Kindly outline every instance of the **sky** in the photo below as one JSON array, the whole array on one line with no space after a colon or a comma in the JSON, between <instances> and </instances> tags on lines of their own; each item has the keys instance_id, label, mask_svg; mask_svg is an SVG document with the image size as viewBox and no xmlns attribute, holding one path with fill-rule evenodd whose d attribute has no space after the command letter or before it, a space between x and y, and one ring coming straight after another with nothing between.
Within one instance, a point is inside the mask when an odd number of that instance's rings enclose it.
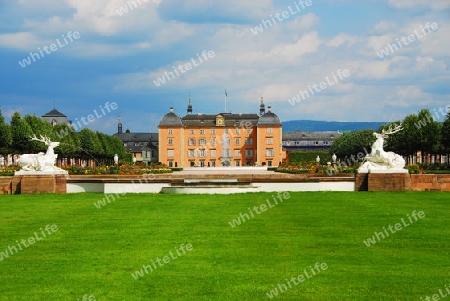
<instances>
[{"instance_id":1,"label":"sky","mask_svg":"<svg viewBox=\"0 0 450 301\"><path fill-rule=\"evenodd\" d=\"M450 0L277 0L231 0L223 1L201 0L45 0L0 0L0 104L3 115L9 120L13 113L44 115L55 107L73 121L80 121L81 126L111 134L117 132L117 122L120 117L124 128L134 132L156 132L161 117L173 107L175 113L184 116L190 96L194 113L216 114L226 110L235 113L258 113L261 99L284 121L301 119L332 121L397 121L426 107L432 111L450 105Z\"/></svg>"}]
</instances>

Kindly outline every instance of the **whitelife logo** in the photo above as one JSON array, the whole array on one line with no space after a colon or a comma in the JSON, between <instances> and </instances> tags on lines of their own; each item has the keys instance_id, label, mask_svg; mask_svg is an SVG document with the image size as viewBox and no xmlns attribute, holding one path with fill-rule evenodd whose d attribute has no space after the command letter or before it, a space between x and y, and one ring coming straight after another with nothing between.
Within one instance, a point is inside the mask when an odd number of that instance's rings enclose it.
<instances>
[{"instance_id":1,"label":"whitelife logo","mask_svg":"<svg viewBox=\"0 0 450 301\"><path fill-rule=\"evenodd\" d=\"M161 259L160 257L156 258L156 261L161 268L164 264L168 263L172 260L176 259L182 255L186 254L186 251L190 251L194 250L192 244L188 243L189 244L181 244L179 248L182 250L182 254L180 254L180 250L176 247L174 247L178 256L174 256L173 251L169 251L169 255L165 256ZM152 260L152 265L143 265L143 268L142 268L134 273L132 273L132 277L136 280L142 277L146 274L149 274L149 269L151 273L152 272L157 269L158 266L156 265L154 260ZM163 263L160 262L163 261Z\"/></svg>"},{"instance_id":2,"label":"whitelife logo","mask_svg":"<svg viewBox=\"0 0 450 301\"><path fill-rule=\"evenodd\" d=\"M86 116L87 117L83 116L80 118L76 118L74 122L72 124L72 128L68 127L63 129L58 133L57 134L60 138L64 137L69 134L69 132L77 131L80 130L85 124L85 126L95 121L95 120L103 117L115 110L118 109L118 104L115 102L109 103L111 102L106 102L103 106L101 105L99 106L100 110L101 111L97 111L97 109L93 109L93 114L90 114Z\"/></svg>"},{"instance_id":3,"label":"whitelife logo","mask_svg":"<svg viewBox=\"0 0 450 301\"><path fill-rule=\"evenodd\" d=\"M69 31L65 37L64 33L62 36L65 43L65 44L60 42L59 38L56 39L56 44L54 43L49 46L45 45L42 50L39 46L38 48L38 52L40 53L36 53L30 52L29 56L21 61L18 62L21 67L24 68L36 61L39 60L45 56L43 50L46 54L50 54L64 47L70 43L66 40L69 39L71 43L72 42L80 38L80 32L76 31L72 33L72 31Z\"/></svg>"},{"instance_id":4,"label":"whitelife logo","mask_svg":"<svg viewBox=\"0 0 450 301\"><path fill-rule=\"evenodd\" d=\"M286 284L282 283L283 284L278 284L275 288L266 293L270 300L271 299L277 296L282 293L292 288L291 281L293 285L297 285L300 283L304 282L306 280L311 278L316 275L317 270L317 274L324 270L328 269L328 265L325 262L323 263L316 262L315 266L314 267L310 266L311 276L304 268L303 274L301 274L296 277L291 277L290 279L286 278Z\"/></svg>"},{"instance_id":5,"label":"whitelife logo","mask_svg":"<svg viewBox=\"0 0 450 301\"><path fill-rule=\"evenodd\" d=\"M293 10L291 6L288 6L288 10L284 11L280 14L281 13L276 13L275 16L271 15L269 20L261 20L261 21L260 25L256 26L255 27L250 29L254 35L257 35L258 33L262 33L264 30L277 24L277 19L279 23L280 22L281 22L296 14L301 12L303 10L312 5L312 0L299 0L298 3L294 1L295 10Z\"/></svg>"},{"instance_id":6,"label":"whitelife logo","mask_svg":"<svg viewBox=\"0 0 450 301\"><path fill-rule=\"evenodd\" d=\"M46 231L48 235L50 235L58 231L58 228L56 224L52 225L53 226L47 225L45 226L45 231L40 227L42 237L39 236L37 232L34 232L34 236L29 237L27 240L23 239L19 242L20 241L16 240L17 246L8 246L6 250L4 252L0 252L0 261L2 261L12 255L19 252L19 251L23 250L22 247L26 248L30 245L34 244L37 241L39 241L47 237L47 236L45 232Z\"/></svg>"},{"instance_id":7,"label":"whitelife logo","mask_svg":"<svg viewBox=\"0 0 450 301\"><path fill-rule=\"evenodd\" d=\"M293 107L296 103L300 103L303 100L312 96L316 93L318 93L327 88L339 82L339 80L342 80L347 77L350 76L350 72L346 69L342 70L343 69L338 69L336 72L336 76L333 71L332 74L332 81L328 76L325 78L326 82L324 81L317 84L313 83L312 88L309 84L308 87L309 92L300 90L298 94L291 99L288 99L288 101Z\"/></svg>"},{"instance_id":8,"label":"whitelife logo","mask_svg":"<svg viewBox=\"0 0 450 301\"><path fill-rule=\"evenodd\" d=\"M123 16L123 15L128 13L128 12L133 10L139 6L141 6L145 3L149 2L151 0L137 0L135 1L127 1L127 5L120 7L120 9L116 11L119 16ZM152 2L156 4L160 4L160 0L153 0Z\"/></svg>"},{"instance_id":9,"label":"whitelife logo","mask_svg":"<svg viewBox=\"0 0 450 301\"><path fill-rule=\"evenodd\" d=\"M279 204L277 200L272 194L272 198L275 204L271 204L268 198L266 200L268 207L267 208L266 204L262 204L259 206L255 206L252 208L248 208L250 214L253 219L256 216L253 214L253 210L258 215L266 211L268 208L272 208ZM250 216L246 213L240 213L239 217L236 219L234 219L230 222L228 222L232 228L234 228L247 220L250 220ZM277 194L278 200L279 200L281 204L285 199L289 199L291 197L290 196L289 192L278 192ZM260 209L261 211L257 210Z\"/></svg>"},{"instance_id":10,"label":"whitelife logo","mask_svg":"<svg viewBox=\"0 0 450 301\"><path fill-rule=\"evenodd\" d=\"M376 244L378 239L378 242L386 237L389 237L389 233L386 228L387 227L383 227L384 233L382 232L374 232L374 236L363 241L366 246L369 247ZM388 227L389 231L393 234L403 229L402 223L404 227L408 227L409 226L414 222L411 217L407 214L408 219L411 224L408 224L402 217L401 219L402 224L400 223L396 223L394 226L390 225ZM420 212L413 211L411 215L413 216L415 221L419 221L417 217L421 218L425 218L425 213L422 211L418 211Z\"/></svg>"},{"instance_id":11,"label":"whitelife logo","mask_svg":"<svg viewBox=\"0 0 450 301\"><path fill-rule=\"evenodd\" d=\"M164 75L160 77L153 81L156 86L158 87L166 83L166 78L168 82L169 81L176 78L180 76L178 70L183 74L195 67L199 66L205 62L207 62L209 57L210 59L215 57L215 53L211 50L207 52L205 49L200 56L197 52L197 59L199 63L193 58L191 58L192 65L190 62L186 63L183 65L179 64L177 67L173 66L173 72L169 71L169 72L166 71ZM185 69L182 68L184 67Z\"/></svg>"},{"instance_id":12,"label":"whitelife logo","mask_svg":"<svg viewBox=\"0 0 450 301\"><path fill-rule=\"evenodd\" d=\"M420 35L417 30L414 30L414 33L409 35L406 37L403 36L400 40L396 38L397 43L392 44L390 43L383 49L379 52L377 52L377 54L381 59L389 55L394 52L399 50L399 48L403 48L403 46L407 46L411 43L415 42L417 37L417 40L419 40L425 36L433 30L434 31L438 30L439 29L439 25L435 22L432 23L428 22L425 25L425 30L421 25L420 27L423 34L424 35Z\"/></svg>"}]
</instances>

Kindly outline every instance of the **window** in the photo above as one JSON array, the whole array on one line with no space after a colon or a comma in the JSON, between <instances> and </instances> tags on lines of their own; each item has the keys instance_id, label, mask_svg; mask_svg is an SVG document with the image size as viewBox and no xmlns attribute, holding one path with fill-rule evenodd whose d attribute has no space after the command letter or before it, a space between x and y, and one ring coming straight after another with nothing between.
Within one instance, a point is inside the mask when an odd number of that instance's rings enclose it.
<instances>
[{"instance_id":1,"label":"window","mask_svg":"<svg viewBox=\"0 0 450 301\"><path fill-rule=\"evenodd\" d=\"M215 134L216 133L215 129L211 129L211 134Z\"/></svg>"},{"instance_id":2,"label":"window","mask_svg":"<svg viewBox=\"0 0 450 301\"><path fill-rule=\"evenodd\" d=\"M169 135L173 134L173 129L168 129L168 133Z\"/></svg>"},{"instance_id":3,"label":"window","mask_svg":"<svg viewBox=\"0 0 450 301\"><path fill-rule=\"evenodd\" d=\"M267 149L266 151L266 155L267 157L271 157L274 156L274 150L272 149Z\"/></svg>"},{"instance_id":4,"label":"window","mask_svg":"<svg viewBox=\"0 0 450 301\"><path fill-rule=\"evenodd\" d=\"M195 145L196 143L195 144L195 139L191 138L189 139L188 140L188 145Z\"/></svg>"},{"instance_id":5,"label":"window","mask_svg":"<svg viewBox=\"0 0 450 301\"><path fill-rule=\"evenodd\" d=\"M235 166L239 167L240 165L240 161L238 160L235 161Z\"/></svg>"},{"instance_id":6,"label":"window","mask_svg":"<svg viewBox=\"0 0 450 301\"><path fill-rule=\"evenodd\" d=\"M240 129L238 128L236 128L236 134L240 134Z\"/></svg>"},{"instance_id":7,"label":"window","mask_svg":"<svg viewBox=\"0 0 450 301\"><path fill-rule=\"evenodd\" d=\"M235 157L239 157L240 155L240 150L239 149L235 149L234 151L234 155Z\"/></svg>"},{"instance_id":8,"label":"window","mask_svg":"<svg viewBox=\"0 0 450 301\"><path fill-rule=\"evenodd\" d=\"M240 145L240 138L236 138L235 140L235 144L238 145Z\"/></svg>"},{"instance_id":9,"label":"window","mask_svg":"<svg viewBox=\"0 0 450 301\"><path fill-rule=\"evenodd\" d=\"M248 145L252 145L253 143L253 138L247 138L246 141L247 146Z\"/></svg>"},{"instance_id":10,"label":"window","mask_svg":"<svg viewBox=\"0 0 450 301\"><path fill-rule=\"evenodd\" d=\"M168 157L173 157L174 155L174 150L168 150Z\"/></svg>"},{"instance_id":11,"label":"window","mask_svg":"<svg viewBox=\"0 0 450 301\"><path fill-rule=\"evenodd\" d=\"M225 134L228 134L229 133L228 129L225 129Z\"/></svg>"},{"instance_id":12,"label":"window","mask_svg":"<svg viewBox=\"0 0 450 301\"><path fill-rule=\"evenodd\" d=\"M139 146L139 142L135 142L134 145L135 146Z\"/></svg>"},{"instance_id":13,"label":"window","mask_svg":"<svg viewBox=\"0 0 450 301\"><path fill-rule=\"evenodd\" d=\"M271 167L273 163L272 164L272 160L268 160L268 166Z\"/></svg>"},{"instance_id":14,"label":"window","mask_svg":"<svg viewBox=\"0 0 450 301\"><path fill-rule=\"evenodd\" d=\"M200 134L203 134L201 135L205 134L205 130L204 129L200 129Z\"/></svg>"},{"instance_id":15,"label":"window","mask_svg":"<svg viewBox=\"0 0 450 301\"><path fill-rule=\"evenodd\" d=\"M146 151L146 157L151 158L152 154L151 151Z\"/></svg>"},{"instance_id":16,"label":"window","mask_svg":"<svg viewBox=\"0 0 450 301\"><path fill-rule=\"evenodd\" d=\"M199 140L199 145L206 145L206 139L202 139L204 138L200 139Z\"/></svg>"},{"instance_id":17,"label":"window","mask_svg":"<svg viewBox=\"0 0 450 301\"><path fill-rule=\"evenodd\" d=\"M215 138L211 138L211 145L216 145L216 139Z\"/></svg>"},{"instance_id":18,"label":"window","mask_svg":"<svg viewBox=\"0 0 450 301\"><path fill-rule=\"evenodd\" d=\"M168 145L173 145L173 139L172 138L168 138Z\"/></svg>"},{"instance_id":19,"label":"window","mask_svg":"<svg viewBox=\"0 0 450 301\"><path fill-rule=\"evenodd\" d=\"M245 152L245 156L253 156L253 150L251 149L246 149Z\"/></svg>"},{"instance_id":20,"label":"window","mask_svg":"<svg viewBox=\"0 0 450 301\"><path fill-rule=\"evenodd\" d=\"M192 129L190 129L189 132L189 134L194 134L194 130Z\"/></svg>"},{"instance_id":21,"label":"window","mask_svg":"<svg viewBox=\"0 0 450 301\"><path fill-rule=\"evenodd\" d=\"M269 145L273 144L273 138L267 138L266 144L267 143Z\"/></svg>"},{"instance_id":22,"label":"window","mask_svg":"<svg viewBox=\"0 0 450 301\"><path fill-rule=\"evenodd\" d=\"M168 165L169 167L173 167L173 161L168 161Z\"/></svg>"},{"instance_id":23,"label":"window","mask_svg":"<svg viewBox=\"0 0 450 301\"><path fill-rule=\"evenodd\" d=\"M246 133L247 131L247 134L250 134L252 131L252 129L247 129Z\"/></svg>"},{"instance_id":24,"label":"window","mask_svg":"<svg viewBox=\"0 0 450 301\"><path fill-rule=\"evenodd\" d=\"M195 150L188 150L188 157L195 157Z\"/></svg>"},{"instance_id":25,"label":"window","mask_svg":"<svg viewBox=\"0 0 450 301\"><path fill-rule=\"evenodd\" d=\"M199 166L201 167L205 167L205 161L200 161Z\"/></svg>"},{"instance_id":26,"label":"window","mask_svg":"<svg viewBox=\"0 0 450 301\"><path fill-rule=\"evenodd\" d=\"M205 149L201 149L200 151L199 149L199 156L201 157L205 157L207 152L206 151Z\"/></svg>"},{"instance_id":27,"label":"window","mask_svg":"<svg viewBox=\"0 0 450 301\"><path fill-rule=\"evenodd\" d=\"M273 128L267 128L267 132L268 134L272 134L273 130Z\"/></svg>"},{"instance_id":28,"label":"window","mask_svg":"<svg viewBox=\"0 0 450 301\"><path fill-rule=\"evenodd\" d=\"M214 149L215 150L211 150L210 153L211 157L215 157L216 155L216 150Z\"/></svg>"}]
</instances>

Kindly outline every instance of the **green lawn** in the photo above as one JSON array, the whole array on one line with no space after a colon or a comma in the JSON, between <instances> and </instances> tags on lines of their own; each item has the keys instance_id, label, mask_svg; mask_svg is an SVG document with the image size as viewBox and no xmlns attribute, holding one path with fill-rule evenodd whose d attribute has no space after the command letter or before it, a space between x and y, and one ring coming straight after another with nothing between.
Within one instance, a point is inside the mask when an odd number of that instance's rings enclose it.
<instances>
[{"instance_id":1,"label":"green lawn","mask_svg":"<svg viewBox=\"0 0 450 301\"><path fill-rule=\"evenodd\" d=\"M326 263L328 268L301 283L288 282L292 286L271 300L421 300L450 286L450 194L434 192L422 193L372 193L307 192L303 193L290 193L290 198L233 228L228 224L242 213L249 213L249 207L260 206L269 198L274 203L269 193L222 195L174 195L130 194L122 196L99 210L92 204L104 197L100 194L33 195L0 196L0 254L37 233L41 240L0 260L0 300L84 300L126 300L270 300L267 293L292 278L309 273L316 263ZM402 218L411 224L368 247L362 242L385 228L400 222ZM136 280L132 274L153 262L158 267ZM44 230L46 225L56 225L59 230L42 238L40 227ZM426 216L411 223L407 220L414 210L424 212ZM175 255L178 248L180 255L160 265L155 261L171 253ZM193 249L182 254L181 244L191 244Z\"/></svg>"}]
</instances>

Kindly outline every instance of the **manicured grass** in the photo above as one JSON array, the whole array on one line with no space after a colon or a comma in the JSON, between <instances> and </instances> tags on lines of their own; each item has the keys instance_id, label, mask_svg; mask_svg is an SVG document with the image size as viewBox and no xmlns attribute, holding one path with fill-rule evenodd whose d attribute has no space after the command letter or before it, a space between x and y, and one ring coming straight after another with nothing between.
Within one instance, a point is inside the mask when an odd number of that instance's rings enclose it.
<instances>
[{"instance_id":1,"label":"manicured grass","mask_svg":"<svg viewBox=\"0 0 450 301\"><path fill-rule=\"evenodd\" d=\"M58 231L0 261L0 300L82 300L84 295L95 296L96 300L270 300L266 293L280 284L286 284L286 278L297 277L316 263L326 263L328 268L299 284L282 293L272 300L421 300L450 285L450 193L346 193L332 192L306 193L290 193L290 198L234 228L228 224L242 213L249 213L249 207L260 206L268 198L274 203L269 193L224 195L173 195L127 194L98 210L93 204L104 196L100 194L33 195L0 196L0 252L17 245L16 240L27 239L46 226L56 224ZM369 247L362 242L387 227L406 219L414 211L424 211L426 216ZM132 273L188 243L192 244L193 249L135 280Z\"/></svg>"}]
</instances>

